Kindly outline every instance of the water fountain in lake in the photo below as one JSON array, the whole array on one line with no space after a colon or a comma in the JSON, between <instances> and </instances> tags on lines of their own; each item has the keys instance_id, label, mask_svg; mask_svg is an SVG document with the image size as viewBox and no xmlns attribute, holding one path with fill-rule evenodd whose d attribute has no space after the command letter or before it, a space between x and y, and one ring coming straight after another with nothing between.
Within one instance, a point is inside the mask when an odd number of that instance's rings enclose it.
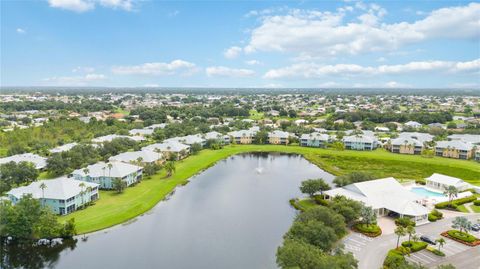
<instances>
[{"instance_id":1,"label":"water fountain in lake","mask_svg":"<svg viewBox=\"0 0 480 269\"><path fill-rule=\"evenodd\" d=\"M262 174L262 173L264 169L261 165L261 157L259 157L258 160L258 164L256 170L257 174Z\"/></svg>"}]
</instances>

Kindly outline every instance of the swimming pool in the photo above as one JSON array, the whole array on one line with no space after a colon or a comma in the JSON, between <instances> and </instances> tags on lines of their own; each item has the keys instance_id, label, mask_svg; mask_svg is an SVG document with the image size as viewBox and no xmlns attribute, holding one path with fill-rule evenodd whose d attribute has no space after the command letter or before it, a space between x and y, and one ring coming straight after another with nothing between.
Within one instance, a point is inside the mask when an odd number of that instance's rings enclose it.
<instances>
[{"instance_id":1,"label":"swimming pool","mask_svg":"<svg viewBox=\"0 0 480 269\"><path fill-rule=\"evenodd\" d=\"M422 187L413 187L412 189L411 187L411 192L412 192L423 197L445 197L445 195L441 193L437 192L434 192L429 190Z\"/></svg>"}]
</instances>

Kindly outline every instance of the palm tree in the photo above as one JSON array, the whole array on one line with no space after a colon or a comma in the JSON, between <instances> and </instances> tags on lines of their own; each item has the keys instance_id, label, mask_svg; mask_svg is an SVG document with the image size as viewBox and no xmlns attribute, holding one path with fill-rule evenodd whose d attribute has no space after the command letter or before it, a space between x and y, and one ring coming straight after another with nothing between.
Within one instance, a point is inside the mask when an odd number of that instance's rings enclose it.
<instances>
[{"instance_id":1,"label":"palm tree","mask_svg":"<svg viewBox=\"0 0 480 269\"><path fill-rule=\"evenodd\" d=\"M164 167L167 172L167 177L170 177L175 171L176 170L175 163L174 161L170 161L166 163Z\"/></svg>"},{"instance_id":2,"label":"palm tree","mask_svg":"<svg viewBox=\"0 0 480 269\"><path fill-rule=\"evenodd\" d=\"M112 163L108 163L107 166L109 170L109 177L111 177L111 169L113 168L113 164Z\"/></svg>"},{"instance_id":3,"label":"palm tree","mask_svg":"<svg viewBox=\"0 0 480 269\"><path fill-rule=\"evenodd\" d=\"M44 207L45 203L44 191L47 187L45 183L43 182L42 182L39 187L42 191L42 201Z\"/></svg>"},{"instance_id":4,"label":"palm tree","mask_svg":"<svg viewBox=\"0 0 480 269\"><path fill-rule=\"evenodd\" d=\"M136 160L138 166L142 166L141 165L143 161L143 158L142 157L138 157Z\"/></svg>"},{"instance_id":5,"label":"palm tree","mask_svg":"<svg viewBox=\"0 0 480 269\"><path fill-rule=\"evenodd\" d=\"M409 237L408 241L410 244L410 242L412 235L414 235L416 232L414 227L410 225L406 227L405 231L408 235Z\"/></svg>"},{"instance_id":6,"label":"palm tree","mask_svg":"<svg viewBox=\"0 0 480 269\"><path fill-rule=\"evenodd\" d=\"M415 233L413 236L412 234L412 239L415 243L416 242L419 240L419 235L418 237Z\"/></svg>"},{"instance_id":7,"label":"palm tree","mask_svg":"<svg viewBox=\"0 0 480 269\"><path fill-rule=\"evenodd\" d=\"M86 166L83 170L83 172L85 175L85 177L88 177L89 172L90 172L88 168Z\"/></svg>"},{"instance_id":8,"label":"palm tree","mask_svg":"<svg viewBox=\"0 0 480 269\"><path fill-rule=\"evenodd\" d=\"M466 217L460 216L461 217L456 217L452 222L452 227L461 231L463 230L464 232L468 234L468 232L471 228L472 224Z\"/></svg>"},{"instance_id":9,"label":"palm tree","mask_svg":"<svg viewBox=\"0 0 480 269\"><path fill-rule=\"evenodd\" d=\"M406 231L404 227L403 226L399 226L395 229L394 233L398 236L397 241L396 248L400 247L399 246L400 238L401 236L405 236L406 235Z\"/></svg>"},{"instance_id":10,"label":"palm tree","mask_svg":"<svg viewBox=\"0 0 480 269\"><path fill-rule=\"evenodd\" d=\"M447 197L448 195L450 205L451 205L453 198L453 197L457 197L458 193L458 189L455 187L450 185L446 189L445 187L444 193Z\"/></svg>"},{"instance_id":11,"label":"palm tree","mask_svg":"<svg viewBox=\"0 0 480 269\"><path fill-rule=\"evenodd\" d=\"M446 243L446 241L442 238L438 238L440 239L435 240L438 244L438 249L440 252L440 248L444 246Z\"/></svg>"},{"instance_id":12,"label":"palm tree","mask_svg":"<svg viewBox=\"0 0 480 269\"><path fill-rule=\"evenodd\" d=\"M85 186L86 186L84 182L81 182L79 185L80 189L81 187L81 192L80 192L82 200L82 207L84 203L84 196L85 192L84 190Z\"/></svg>"}]
</instances>

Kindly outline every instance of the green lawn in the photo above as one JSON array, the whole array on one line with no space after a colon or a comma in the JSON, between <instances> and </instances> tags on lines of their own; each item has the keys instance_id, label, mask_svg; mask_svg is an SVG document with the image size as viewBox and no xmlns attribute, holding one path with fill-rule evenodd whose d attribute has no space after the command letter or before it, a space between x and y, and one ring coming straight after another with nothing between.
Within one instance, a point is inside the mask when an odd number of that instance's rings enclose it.
<instances>
[{"instance_id":1,"label":"green lawn","mask_svg":"<svg viewBox=\"0 0 480 269\"><path fill-rule=\"evenodd\" d=\"M480 185L480 165L474 162L441 158L424 158L420 156L413 156L393 154L383 150L377 150L373 152L341 151L293 146L259 145L232 145L216 151L206 150L177 163L176 173L171 177L165 180L163 172L149 179L144 180L134 187L129 188L122 194L116 194L111 191L101 191L100 198L95 205L83 210L75 212L65 217L61 217L61 221L74 217L77 224L77 232L82 233L91 232L122 223L147 211L160 201L178 185L186 183L190 177L213 165L218 161L232 155L245 152L282 152L302 154L308 160L333 174L338 175L356 171L369 171L377 177L393 176L402 179L413 179L426 177L436 172L459 177L476 185Z\"/></svg>"},{"instance_id":2,"label":"green lawn","mask_svg":"<svg viewBox=\"0 0 480 269\"><path fill-rule=\"evenodd\" d=\"M319 206L318 205L316 202L309 198L306 199L298 200L297 205L304 211L313 207Z\"/></svg>"}]
</instances>

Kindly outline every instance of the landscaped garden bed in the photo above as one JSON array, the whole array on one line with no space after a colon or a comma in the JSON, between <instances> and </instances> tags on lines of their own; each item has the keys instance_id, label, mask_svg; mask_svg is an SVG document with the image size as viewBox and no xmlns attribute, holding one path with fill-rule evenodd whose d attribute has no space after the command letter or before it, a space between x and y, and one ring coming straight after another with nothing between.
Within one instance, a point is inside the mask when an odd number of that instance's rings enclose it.
<instances>
[{"instance_id":1,"label":"landscaped garden bed","mask_svg":"<svg viewBox=\"0 0 480 269\"><path fill-rule=\"evenodd\" d=\"M426 242L418 241L417 242L413 241L404 241L406 242L402 242L402 246L409 249L411 253L419 251L425 249L428 245Z\"/></svg>"},{"instance_id":2,"label":"landscaped garden bed","mask_svg":"<svg viewBox=\"0 0 480 269\"><path fill-rule=\"evenodd\" d=\"M451 230L441 233L441 235L448 238L463 244L470 246L476 246L480 245L480 239L477 238L470 234L456 230Z\"/></svg>"},{"instance_id":3,"label":"landscaped garden bed","mask_svg":"<svg viewBox=\"0 0 480 269\"><path fill-rule=\"evenodd\" d=\"M431 213L428 214L428 220L432 222L434 222L443 218L443 213L442 213L435 209L433 209Z\"/></svg>"},{"instance_id":4,"label":"landscaped garden bed","mask_svg":"<svg viewBox=\"0 0 480 269\"><path fill-rule=\"evenodd\" d=\"M475 201L478 198L474 195L470 196L450 201L443 202L435 204L435 208L438 209L451 209L459 211L458 208L458 206L463 205L463 204Z\"/></svg>"},{"instance_id":5,"label":"landscaped garden bed","mask_svg":"<svg viewBox=\"0 0 480 269\"><path fill-rule=\"evenodd\" d=\"M382 234L382 230L381 229L378 225L374 224L370 224L358 223L353 226L353 230L356 232L361 233L369 237L377 237L381 235Z\"/></svg>"}]
</instances>

